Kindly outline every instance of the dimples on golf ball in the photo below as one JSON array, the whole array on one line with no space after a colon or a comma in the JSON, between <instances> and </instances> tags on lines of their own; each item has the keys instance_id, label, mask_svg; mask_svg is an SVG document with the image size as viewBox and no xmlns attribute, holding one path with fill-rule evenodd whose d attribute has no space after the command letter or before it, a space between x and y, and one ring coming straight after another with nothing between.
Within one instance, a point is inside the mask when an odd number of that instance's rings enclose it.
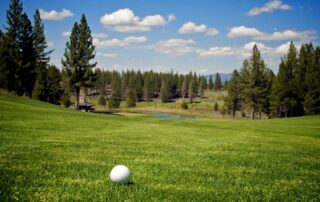
<instances>
[{"instance_id":1,"label":"dimples on golf ball","mask_svg":"<svg viewBox=\"0 0 320 202\"><path fill-rule=\"evenodd\" d=\"M110 175L109 175L112 182L117 183L124 184L129 182L131 178L131 173L127 166L121 165L117 165L111 170Z\"/></svg>"}]
</instances>

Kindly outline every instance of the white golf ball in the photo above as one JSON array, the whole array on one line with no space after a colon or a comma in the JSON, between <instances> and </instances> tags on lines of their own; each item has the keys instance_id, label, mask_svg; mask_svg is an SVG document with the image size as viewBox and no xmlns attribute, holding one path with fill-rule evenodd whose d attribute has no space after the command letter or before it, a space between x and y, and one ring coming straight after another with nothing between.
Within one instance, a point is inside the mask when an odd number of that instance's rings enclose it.
<instances>
[{"instance_id":1,"label":"white golf ball","mask_svg":"<svg viewBox=\"0 0 320 202\"><path fill-rule=\"evenodd\" d=\"M110 176L111 181L115 183L124 184L129 182L131 178L131 173L127 166L121 165L116 165L111 171L109 176Z\"/></svg>"}]
</instances>

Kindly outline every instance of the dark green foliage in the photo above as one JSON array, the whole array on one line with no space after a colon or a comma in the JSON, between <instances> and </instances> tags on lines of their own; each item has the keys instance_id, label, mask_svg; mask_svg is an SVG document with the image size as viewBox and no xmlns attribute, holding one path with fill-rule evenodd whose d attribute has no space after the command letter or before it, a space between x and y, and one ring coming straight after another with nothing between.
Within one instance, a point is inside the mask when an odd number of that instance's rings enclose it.
<instances>
[{"instance_id":1,"label":"dark green foliage","mask_svg":"<svg viewBox=\"0 0 320 202\"><path fill-rule=\"evenodd\" d=\"M189 91L188 95L190 103L193 103L193 100L195 96L195 86L196 88L194 80L191 80L189 84Z\"/></svg>"},{"instance_id":2,"label":"dark green foliage","mask_svg":"<svg viewBox=\"0 0 320 202\"><path fill-rule=\"evenodd\" d=\"M214 86L212 76L211 74L209 77L209 82L208 86L209 90L213 90Z\"/></svg>"},{"instance_id":3,"label":"dark green foliage","mask_svg":"<svg viewBox=\"0 0 320 202\"><path fill-rule=\"evenodd\" d=\"M101 106L105 106L106 104L106 100L103 95L100 95L99 97L98 104Z\"/></svg>"},{"instance_id":4,"label":"dark green foliage","mask_svg":"<svg viewBox=\"0 0 320 202\"><path fill-rule=\"evenodd\" d=\"M160 94L160 98L161 102L167 102L168 100L168 90L167 83L164 79L161 84Z\"/></svg>"},{"instance_id":5,"label":"dark green foliage","mask_svg":"<svg viewBox=\"0 0 320 202\"><path fill-rule=\"evenodd\" d=\"M111 88L112 88L112 93L108 103L109 108L119 108L121 99L121 83L119 74L116 72L113 73Z\"/></svg>"},{"instance_id":6,"label":"dark green foliage","mask_svg":"<svg viewBox=\"0 0 320 202\"><path fill-rule=\"evenodd\" d=\"M47 101L53 104L59 104L59 100L61 96L62 92L62 90L60 86L61 78L61 74L59 70L56 66L52 65L49 65L48 68L47 73L48 73L47 77L48 79L47 84L48 96Z\"/></svg>"},{"instance_id":7,"label":"dark green foliage","mask_svg":"<svg viewBox=\"0 0 320 202\"><path fill-rule=\"evenodd\" d=\"M187 77L184 77L181 90L181 96L182 98L186 98L188 93L188 84Z\"/></svg>"},{"instance_id":8,"label":"dark green foliage","mask_svg":"<svg viewBox=\"0 0 320 202\"><path fill-rule=\"evenodd\" d=\"M307 71L306 78L306 85L308 89L307 94L306 92L304 107L305 105L306 113L309 114L320 114L320 63L320 47L317 47L314 52L312 63L309 67Z\"/></svg>"},{"instance_id":9,"label":"dark green foliage","mask_svg":"<svg viewBox=\"0 0 320 202\"><path fill-rule=\"evenodd\" d=\"M91 64L90 62L95 56L94 52L95 48L92 43L91 31L87 23L86 18L83 14L81 20L80 26L76 23L74 24L69 41L66 43L66 47L63 60L62 58L62 64L68 73L70 85L75 92L76 98L75 104L75 108L78 109L79 107L79 95L81 87L87 87L91 86L94 82L95 75L93 73L92 68L96 66L96 63Z\"/></svg>"},{"instance_id":10,"label":"dark green foliage","mask_svg":"<svg viewBox=\"0 0 320 202\"><path fill-rule=\"evenodd\" d=\"M217 71L214 85L214 90L219 91L223 90L222 89L222 83L221 78L219 73Z\"/></svg>"},{"instance_id":11,"label":"dark green foliage","mask_svg":"<svg viewBox=\"0 0 320 202\"><path fill-rule=\"evenodd\" d=\"M189 109L188 108L188 105L186 101L183 100L182 104L181 102L181 108L185 110Z\"/></svg>"},{"instance_id":12,"label":"dark green foliage","mask_svg":"<svg viewBox=\"0 0 320 202\"><path fill-rule=\"evenodd\" d=\"M216 102L215 101L214 107L214 111L218 111L219 109L218 103Z\"/></svg>"},{"instance_id":13,"label":"dark green foliage","mask_svg":"<svg viewBox=\"0 0 320 202\"><path fill-rule=\"evenodd\" d=\"M236 111L240 108L240 104L242 91L241 86L241 79L239 74L237 70L234 70L232 76L231 80L225 88L227 89L228 93L228 95L226 99L226 104L227 106L232 112L233 117L235 117L235 115Z\"/></svg>"},{"instance_id":14,"label":"dark green foliage","mask_svg":"<svg viewBox=\"0 0 320 202\"><path fill-rule=\"evenodd\" d=\"M126 101L126 106L129 107L135 107L136 105L136 97L135 93L133 89L129 89L127 90Z\"/></svg>"},{"instance_id":15,"label":"dark green foliage","mask_svg":"<svg viewBox=\"0 0 320 202\"><path fill-rule=\"evenodd\" d=\"M199 84L199 88L198 93L200 97L203 97L204 95L205 84L205 80L202 78L201 77Z\"/></svg>"},{"instance_id":16,"label":"dark green foliage","mask_svg":"<svg viewBox=\"0 0 320 202\"><path fill-rule=\"evenodd\" d=\"M71 103L70 100L70 96L68 95L63 95L62 98L62 103L64 107L69 107Z\"/></svg>"},{"instance_id":17,"label":"dark green foliage","mask_svg":"<svg viewBox=\"0 0 320 202\"><path fill-rule=\"evenodd\" d=\"M150 101L151 99L152 83L150 77L150 75L148 74L146 74L145 77L143 89L144 89L144 100L146 101Z\"/></svg>"},{"instance_id":18,"label":"dark green foliage","mask_svg":"<svg viewBox=\"0 0 320 202\"><path fill-rule=\"evenodd\" d=\"M227 108L223 105L220 110L220 114L223 116L225 116L227 113Z\"/></svg>"}]
</instances>

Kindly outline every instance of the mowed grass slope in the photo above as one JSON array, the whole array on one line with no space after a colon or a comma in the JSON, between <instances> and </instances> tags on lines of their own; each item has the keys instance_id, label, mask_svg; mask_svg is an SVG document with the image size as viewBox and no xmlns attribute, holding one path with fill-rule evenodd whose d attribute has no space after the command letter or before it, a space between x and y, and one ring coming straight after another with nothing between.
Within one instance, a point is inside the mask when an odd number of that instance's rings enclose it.
<instances>
[{"instance_id":1,"label":"mowed grass slope","mask_svg":"<svg viewBox=\"0 0 320 202\"><path fill-rule=\"evenodd\" d=\"M44 103L12 96L2 95L0 99L0 200L40 200L59 201L72 200L95 201L121 201L125 200L134 201L194 201L239 200L249 201L266 200L283 200L290 201L298 199L303 201L312 200L320 200L320 116L314 116L288 119L260 120L255 121L247 120L208 119L186 120L161 119L148 116L129 116L101 115L74 111ZM126 164L133 173L133 184L124 186L112 184L107 176L115 164Z\"/></svg>"}]
</instances>

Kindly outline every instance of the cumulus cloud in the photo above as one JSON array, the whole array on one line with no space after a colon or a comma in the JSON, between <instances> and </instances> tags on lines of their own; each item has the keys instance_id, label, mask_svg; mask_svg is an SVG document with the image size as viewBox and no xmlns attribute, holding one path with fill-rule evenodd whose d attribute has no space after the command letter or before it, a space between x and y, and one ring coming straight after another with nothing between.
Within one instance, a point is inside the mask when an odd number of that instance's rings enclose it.
<instances>
[{"instance_id":1,"label":"cumulus cloud","mask_svg":"<svg viewBox=\"0 0 320 202\"><path fill-rule=\"evenodd\" d=\"M196 44L194 43L196 42L190 39L170 39L168 40L163 40L159 41L153 45L149 46L148 47L148 48L164 54L175 55L173 56L179 55L183 55L189 53L194 52L194 49L192 45Z\"/></svg>"},{"instance_id":2,"label":"cumulus cloud","mask_svg":"<svg viewBox=\"0 0 320 202\"><path fill-rule=\"evenodd\" d=\"M163 16L156 14L158 15L150 15L146 16L143 18L141 18L135 15L133 11L127 8L123 9L120 9L114 12L109 14L107 13L103 16L100 19L100 23L109 28L115 31L122 32L143 32L150 31L152 27L160 26L164 26L165 25L169 22L175 19L175 17L172 13L168 17L168 22Z\"/></svg>"},{"instance_id":3,"label":"cumulus cloud","mask_svg":"<svg viewBox=\"0 0 320 202\"><path fill-rule=\"evenodd\" d=\"M147 41L148 40L147 37L143 36L137 37L133 36L129 36L121 40L116 38L108 40L99 40L98 38L94 38L93 40L93 44L98 47L123 47L131 45L133 43L143 43Z\"/></svg>"},{"instance_id":4,"label":"cumulus cloud","mask_svg":"<svg viewBox=\"0 0 320 202\"><path fill-rule=\"evenodd\" d=\"M213 28L208 28L205 24L197 25L193 22L188 22L184 24L183 24L178 31L178 33L183 34L201 33L206 33L208 35L213 36L218 34L219 33L217 29Z\"/></svg>"},{"instance_id":5,"label":"cumulus cloud","mask_svg":"<svg viewBox=\"0 0 320 202\"><path fill-rule=\"evenodd\" d=\"M196 51L199 56L205 58L209 57L226 56L230 56L235 55L235 50L231 47L212 47L206 50L199 49Z\"/></svg>"},{"instance_id":6,"label":"cumulus cloud","mask_svg":"<svg viewBox=\"0 0 320 202\"><path fill-rule=\"evenodd\" d=\"M247 37L253 37L262 36L264 33L260 31L255 28L249 28L244 26L241 26L237 27L232 27L227 35L230 38Z\"/></svg>"},{"instance_id":7,"label":"cumulus cloud","mask_svg":"<svg viewBox=\"0 0 320 202\"><path fill-rule=\"evenodd\" d=\"M66 9L62 9L62 11L59 11L61 12L54 10L48 11L42 10L44 9L39 9L40 15L43 20L62 20L68 17L71 17L75 14L71 12L72 11Z\"/></svg>"},{"instance_id":8,"label":"cumulus cloud","mask_svg":"<svg viewBox=\"0 0 320 202\"><path fill-rule=\"evenodd\" d=\"M247 14L250 16L255 16L260 14L264 12L270 13L274 11L275 10L291 10L292 8L293 7L287 4L283 4L281 0L274 0L266 3L261 7L255 7L250 10L249 10Z\"/></svg>"},{"instance_id":9,"label":"cumulus cloud","mask_svg":"<svg viewBox=\"0 0 320 202\"><path fill-rule=\"evenodd\" d=\"M167 17L168 22L174 21L176 18L174 14L169 14Z\"/></svg>"},{"instance_id":10,"label":"cumulus cloud","mask_svg":"<svg viewBox=\"0 0 320 202\"><path fill-rule=\"evenodd\" d=\"M95 38L106 38L109 36L107 34L101 33L92 33L92 37Z\"/></svg>"},{"instance_id":11,"label":"cumulus cloud","mask_svg":"<svg viewBox=\"0 0 320 202\"><path fill-rule=\"evenodd\" d=\"M101 57L110 58L117 58L118 56L118 54L116 53L107 53L97 52L97 54L96 55Z\"/></svg>"},{"instance_id":12,"label":"cumulus cloud","mask_svg":"<svg viewBox=\"0 0 320 202\"><path fill-rule=\"evenodd\" d=\"M63 32L62 35L63 36L67 37L71 35L71 32L69 31L65 32Z\"/></svg>"},{"instance_id":13,"label":"cumulus cloud","mask_svg":"<svg viewBox=\"0 0 320 202\"><path fill-rule=\"evenodd\" d=\"M236 27L232 27L227 35L230 38L247 37L251 37L255 40L268 41L273 41L288 40L299 39L301 40L312 39L316 38L316 32L314 31L305 31L299 32L301 31L286 30L282 32L266 33L259 30L255 28L251 28L244 26L240 26Z\"/></svg>"}]
</instances>

